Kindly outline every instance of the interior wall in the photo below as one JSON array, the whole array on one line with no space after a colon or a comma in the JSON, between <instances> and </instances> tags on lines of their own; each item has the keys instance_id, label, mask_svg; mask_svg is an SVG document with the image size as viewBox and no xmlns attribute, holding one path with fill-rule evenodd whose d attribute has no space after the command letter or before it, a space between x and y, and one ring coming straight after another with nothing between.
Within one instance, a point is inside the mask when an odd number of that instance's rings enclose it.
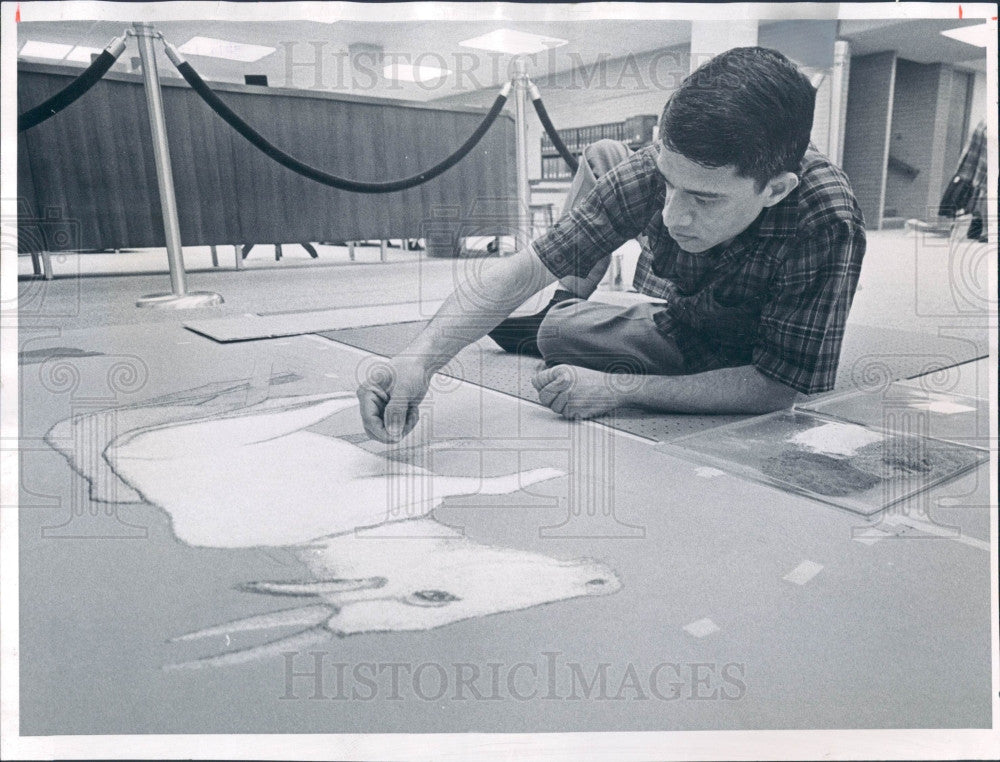
<instances>
[{"instance_id":1,"label":"interior wall","mask_svg":"<svg viewBox=\"0 0 1000 762\"><path fill-rule=\"evenodd\" d=\"M990 106L995 112L998 103L987 104L987 80L985 72L975 72L972 82L972 92L970 103L967 138L975 129L979 122L986 119Z\"/></svg>"},{"instance_id":2,"label":"interior wall","mask_svg":"<svg viewBox=\"0 0 1000 762\"><path fill-rule=\"evenodd\" d=\"M893 106L890 159L901 160L919 172L911 177L895 168L891 160L888 168L883 216L929 220L935 218L941 197L956 168L970 129L970 90L973 80L969 73L944 64L921 64L898 58Z\"/></svg>"},{"instance_id":3,"label":"interior wall","mask_svg":"<svg viewBox=\"0 0 1000 762\"><path fill-rule=\"evenodd\" d=\"M722 52L736 47L753 46L758 44L758 22L754 20L704 20L692 22L692 28L690 44L690 67L692 71Z\"/></svg>"},{"instance_id":4,"label":"interior wall","mask_svg":"<svg viewBox=\"0 0 1000 762\"><path fill-rule=\"evenodd\" d=\"M927 219L930 190L935 175L941 175L932 164L941 159L935 145L935 134L941 91L948 92L950 76L939 64L921 64L897 58L895 88L892 103L892 124L889 145L889 163L887 174L883 215L887 217L895 217ZM894 159L913 167L917 174L911 177L893 166Z\"/></svg>"},{"instance_id":5,"label":"interior wall","mask_svg":"<svg viewBox=\"0 0 1000 762\"><path fill-rule=\"evenodd\" d=\"M879 229L881 224L888 150L889 132L891 126L896 56L892 50L872 54L852 57L848 93L847 115L845 127L843 168L848 176L869 229Z\"/></svg>"},{"instance_id":6,"label":"interior wall","mask_svg":"<svg viewBox=\"0 0 1000 762\"><path fill-rule=\"evenodd\" d=\"M828 156L832 153L831 137L833 136L832 123L832 118L834 114L834 97L832 71L825 71L817 89L811 140L818 150Z\"/></svg>"},{"instance_id":7,"label":"interior wall","mask_svg":"<svg viewBox=\"0 0 1000 762\"><path fill-rule=\"evenodd\" d=\"M817 90L811 141L820 151L836 161L839 153L838 108L842 95L837 88L839 80L834 78L835 50L838 22L834 20L797 20L767 23L760 26L757 44L778 50L801 67L811 79L819 79Z\"/></svg>"},{"instance_id":8,"label":"interior wall","mask_svg":"<svg viewBox=\"0 0 1000 762\"><path fill-rule=\"evenodd\" d=\"M776 49L802 66L822 70L831 69L834 63L834 48L839 22L835 20L796 20L769 23L761 25L757 44Z\"/></svg>"},{"instance_id":9,"label":"interior wall","mask_svg":"<svg viewBox=\"0 0 1000 762\"><path fill-rule=\"evenodd\" d=\"M834 42L835 55L831 76L831 101L830 130L828 138L828 156L838 166L843 166L844 146L844 139L846 124L848 93L848 84L850 80L850 43L841 39Z\"/></svg>"}]
</instances>

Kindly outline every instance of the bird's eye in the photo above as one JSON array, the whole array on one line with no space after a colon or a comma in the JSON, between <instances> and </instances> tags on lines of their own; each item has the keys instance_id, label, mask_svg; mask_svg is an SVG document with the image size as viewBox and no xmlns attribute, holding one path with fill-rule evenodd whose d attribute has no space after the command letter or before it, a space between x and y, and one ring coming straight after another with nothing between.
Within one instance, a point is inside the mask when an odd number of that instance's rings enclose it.
<instances>
[{"instance_id":1,"label":"bird's eye","mask_svg":"<svg viewBox=\"0 0 1000 762\"><path fill-rule=\"evenodd\" d=\"M438 590L422 590L411 593L404 601L413 605L429 606L442 606L461 599L446 591Z\"/></svg>"},{"instance_id":2,"label":"bird's eye","mask_svg":"<svg viewBox=\"0 0 1000 762\"><path fill-rule=\"evenodd\" d=\"M412 595L424 601L437 603L442 602L449 602L455 600L459 600L455 596L445 591L437 590L427 590L423 591L417 591Z\"/></svg>"}]
</instances>

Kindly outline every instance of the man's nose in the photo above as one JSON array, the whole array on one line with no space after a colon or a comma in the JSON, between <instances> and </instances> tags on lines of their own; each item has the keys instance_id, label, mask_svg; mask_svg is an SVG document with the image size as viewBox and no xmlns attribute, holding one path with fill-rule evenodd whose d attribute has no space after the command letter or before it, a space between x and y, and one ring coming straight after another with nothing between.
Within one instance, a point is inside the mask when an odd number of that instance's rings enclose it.
<instances>
[{"instance_id":1,"label":"man's nose","mask_svg":"<svg viewBox=\"0 0 1000 762\"><path fill-rule=\"evenodd\" d=\"M672 230L684 230L689 228L693 222L693 217L678 193L668 193L662 211L662 219L665 227Z\"/></svg>"}]
</instances>

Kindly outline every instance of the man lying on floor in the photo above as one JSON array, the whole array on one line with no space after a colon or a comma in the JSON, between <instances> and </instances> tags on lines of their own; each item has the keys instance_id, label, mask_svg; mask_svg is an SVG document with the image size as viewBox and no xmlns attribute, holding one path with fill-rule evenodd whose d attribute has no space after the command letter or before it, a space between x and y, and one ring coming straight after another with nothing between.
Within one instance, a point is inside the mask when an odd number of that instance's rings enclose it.
<instances>
[{"instance_id":1,"label":"man lying on floor","mask_svg":"<svg viewBox=\"0 0 1000 762\"><path fill-rule=\"evenodd\" d=\"M671 96L660 118L658 140L635 153L610 140L586 148L562 216L548 232L514 255L491 263L474 285L462 283L406 351L391 360L391 370L382 381L363 384L358 392L366 432L383 442L397 441L412 429L431 376L462 349L487 333L506 350L541 356L547 364L532 380L542 403L567 418L591 418L623 406L678 413L759 414L788 407L799 397L833 388L847 316L855 292L865 247L863 219L845 174L809 144L816 92L805 76L779 52L759 47L731 49L698 68ZM622 307L586 301L603 277L613 251L636 236L643 246L633 283L638 291L665 301ZM517 307L558 278L561 287L545 310L527 318L507 318ZM609 372L642 373L641 384L610 384Z\"/></svg>"}]
</instances>

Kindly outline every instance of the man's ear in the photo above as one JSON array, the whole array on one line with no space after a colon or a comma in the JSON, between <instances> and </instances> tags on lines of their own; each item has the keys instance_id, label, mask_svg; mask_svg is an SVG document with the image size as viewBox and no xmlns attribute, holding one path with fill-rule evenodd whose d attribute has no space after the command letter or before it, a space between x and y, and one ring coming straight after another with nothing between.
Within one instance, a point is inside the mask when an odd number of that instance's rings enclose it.
<instances>
[{"instance_id":1,"label":"man's ear","mask_svg":"<svg viewBox=\"0 0 1000 762\"><path fill-rule=\"evenodd\" d=\"M768 182L763 191L765 198L764 207L770 207L776 205L791 193L799 185L799 178L794 172L784 172L774 177Z\"/></svg>"}]
</instances>

